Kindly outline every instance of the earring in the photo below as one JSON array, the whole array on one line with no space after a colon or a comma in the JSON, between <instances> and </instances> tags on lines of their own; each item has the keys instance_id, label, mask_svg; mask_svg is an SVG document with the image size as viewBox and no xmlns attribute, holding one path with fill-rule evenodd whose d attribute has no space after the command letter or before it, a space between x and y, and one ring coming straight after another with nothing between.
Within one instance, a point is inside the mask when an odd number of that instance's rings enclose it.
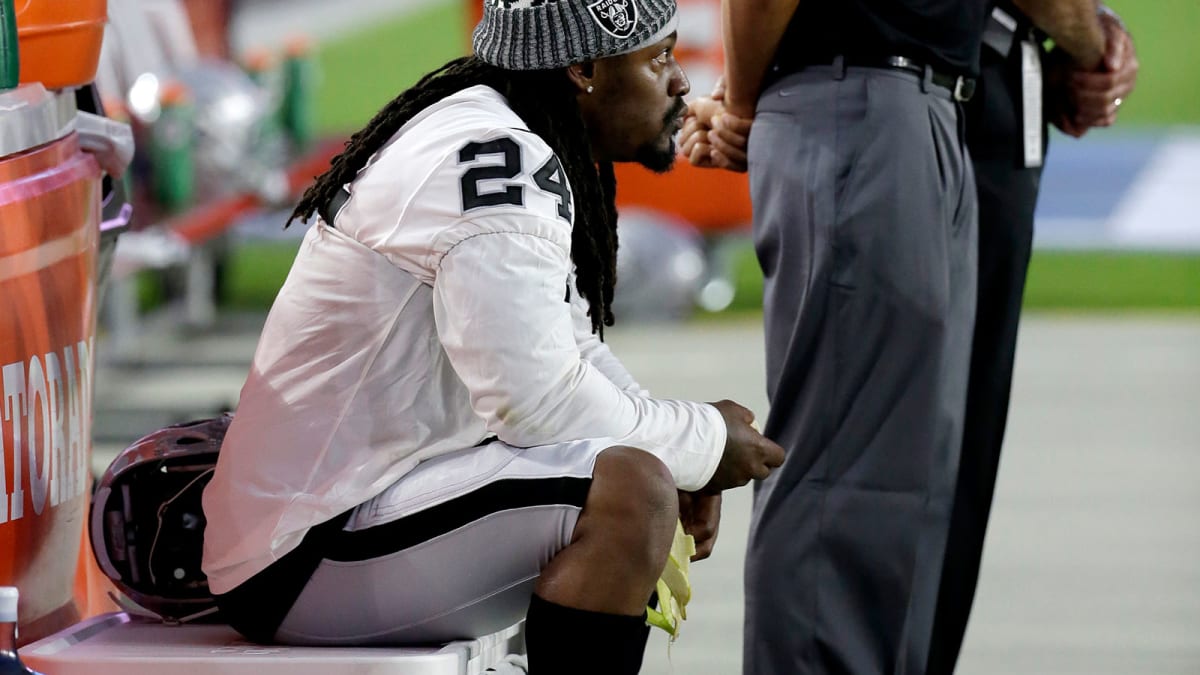
<instances>
[{"instance_id":1,"label":"earring","mask_svg":"<svg viewBox=\"0 0 1200 675\"><path fill-rule=\"evenodd\" d=\"M590 85L589 85L586 90L588 94L589 94L593 93L594 89L594 86Z\"/></svg>"}]
</instances>

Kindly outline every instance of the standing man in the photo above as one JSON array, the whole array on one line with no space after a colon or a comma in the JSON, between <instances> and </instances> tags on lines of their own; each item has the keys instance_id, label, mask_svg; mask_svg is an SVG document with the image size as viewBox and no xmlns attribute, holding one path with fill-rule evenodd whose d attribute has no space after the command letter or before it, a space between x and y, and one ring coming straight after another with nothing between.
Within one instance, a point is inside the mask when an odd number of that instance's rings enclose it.
<instances>
[{"instance_id":1,"label":"standing man","mask_svg":"<svg viewBox=\"0 0 1200 675\"><path fill-rule=\"evenodd\" d=\"M738 169L750 164L756 243L764 273L769 392L773 406L766 433L790 450L784 468L757 491L747 568L746 672L795 672L924 673L960 457L976 293L975 186L966 150L962 104L973 94L986 3L877 2L862 0L834 9L783 0L724 0L728 84L719 101L698 103L684 148L694 163ZM1089 73L1100 64L1104 43L1090 0L1028 0L1019 4ZM755 126L744 153L751 118Z\"/></svg>"},{"instance_id":2,"label":"standing man","mask_svg":"<svg viewBox=\"0 0 1200 675\"><path fill-rule=\"evenodd\" d=\"M1020 310L1033 237L1034 214L1045 151L1045 122L1047 118L1066 133L1078 137L1094 126L1108 126L1114 121L1118 108L1132 90L1138 67L1131 38L1117 16L1104 9L1098 18L1106 41L1101 72L1082 71L1061 48L1043 58L1041 32L1036 30L1031 19L1009 0L999 0L985 31L979 88L967 108L967 139L977 180L980 209L977 312L959 476L934 625L927 675L952 674L960 651L976 587L1007 417ZM1040 75L1043 61L1046 65L1045 94ZM1079 4L1085 13L1091 0Z\"/></svg>"},{"instance_id":3,"label":"standing man","mask_svg":"<svg viewBox=\"0 0 1200 675\"><path fill-rule=\"evenodd\" d=\"M748 152L756 250L764 272L767 376L771 410L764 433L788 450L784 466L756 490L746 570L745 673L767 675L802 673L923 673L958 465L975 306L976 197L966 148L962 104L972 96L987 0L849 0L839 3L786 0L725 0L723 7L727 56L725 106L731 116L714 122L723 131L753 117ZM735 163L739 148L714 135L709 164Z\"/></svg>"}]
</instances>

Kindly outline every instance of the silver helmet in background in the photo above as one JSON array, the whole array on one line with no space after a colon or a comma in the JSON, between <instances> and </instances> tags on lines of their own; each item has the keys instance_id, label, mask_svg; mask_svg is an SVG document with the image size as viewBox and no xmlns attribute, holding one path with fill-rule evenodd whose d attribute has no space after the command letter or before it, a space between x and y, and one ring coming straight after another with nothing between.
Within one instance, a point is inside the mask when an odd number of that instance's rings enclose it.
<instances>
[{"instance_id":1,"label":"silver helmet in background","mask_svg":"<svg viewBox=\"0 0 1200 675\"><path fill-rule=\"evenodd\" d=\"M671 215L647 210L626 209L621 212L618 227L619 244L617 266L617 282L612 309L618 321L677 320L689 317L695 309L697 296L706 280L707 268L702 236L693 226Z\"/></svg>"}]
</instances>

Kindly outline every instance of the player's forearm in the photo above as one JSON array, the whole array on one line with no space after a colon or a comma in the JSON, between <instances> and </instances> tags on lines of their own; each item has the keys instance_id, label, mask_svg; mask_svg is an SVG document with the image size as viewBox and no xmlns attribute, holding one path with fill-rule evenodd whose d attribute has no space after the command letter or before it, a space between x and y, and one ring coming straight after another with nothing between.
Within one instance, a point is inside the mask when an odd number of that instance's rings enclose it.
<instances>
[{"instance_id":1,"label":"player's forearm","mask_svg":"<svg viewBox=\"0 0 1200 675\"><path fill-rule=\"evenodd\" d=\"M725 76L726 86L726 108L735 115L746 117L752 116L768 68L800 0L722 0L723 35L726 60Z\"/></svg>"},{"instance_id":2,"label":"player's forearm","mask_svg":"<svg viewBox=\"0 0 1200 675\"><path fill-rule=\"evenodd\" d=\"M1014 4L1029 16L1035 25L1047 33L1057 45L1069 54L1082 69L1091 71L1099 68L1105 49L1105 37L1097 15L1098 3L1094 0L1014 0Z\"/></svg>"}]
</instances>

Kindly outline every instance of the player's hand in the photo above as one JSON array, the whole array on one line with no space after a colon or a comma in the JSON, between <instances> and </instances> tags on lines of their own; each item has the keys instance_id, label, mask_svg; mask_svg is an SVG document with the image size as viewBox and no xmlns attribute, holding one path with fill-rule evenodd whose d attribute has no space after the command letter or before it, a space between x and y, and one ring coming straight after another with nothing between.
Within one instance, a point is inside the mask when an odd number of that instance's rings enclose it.
<instances>
[{"instance_id":1,"label":"player's hand","mask_svg":"<svg viewBox=\"0 0 1200 675\"><path fill-rule=\"evenodd\" d=\"M691 557L691 561L703 560L711 555L716 542L720 522L722 497L720 493L710 494L679 491L678 495L679 499L679 514L685 532L694 538L696 553Z\"/></svg>"},{"instance_id":2,"label":"player's hand","mask_svg":"<svg viewBox=\"0 0 1200 675\"><path fill-rule=\"evenodd\" d=\"M701 490L707 494L745 485L751 480L763 480L784 461L784 451L780 446L766 438L753 427L754 415L750 410L732 401L724 400L712 404L721 414L727 426L727 442L719 464L708 484Z\"/></svg>"}]
</instances>

